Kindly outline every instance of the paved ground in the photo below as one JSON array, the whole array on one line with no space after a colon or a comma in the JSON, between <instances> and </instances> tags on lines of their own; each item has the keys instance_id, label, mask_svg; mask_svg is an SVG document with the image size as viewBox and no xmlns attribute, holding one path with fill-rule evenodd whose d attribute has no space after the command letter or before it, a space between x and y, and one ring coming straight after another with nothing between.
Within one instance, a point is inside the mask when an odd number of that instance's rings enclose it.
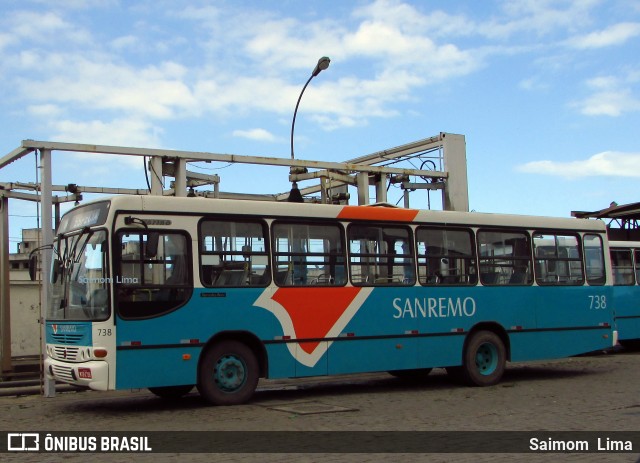
<instances>
[{"instance_id":1,"label":"paved ground","mask_svg":"<svg viewBox=\"0 0 640 463\"><path fill-rule=\"evenodd\" d=\"M208 407L195 392L179 401L169 402L158 398L145 391L99 393L87 392L62 393L49 399L38 396L0 397L0 431L222 431L527 431L531 432L548 431L640 431L640 352L624 353L574 358L548 362L510 365L501 384L490 388L470 388L452 385L443 370L436 370L425 381L417 383L400 380L385 374L376 374L291 381L264 382L251 404L233 407ZM635 462L640 452L633 454L433 454L236 454L155 454L151 455L103 454L83 455L3 454L2 461L36 462L45 461L85 462L118 461L163 461L330 462L419 461L455 462L500 461L552 462L559 461L588 461Z\"/></svg>"}]
</instances>

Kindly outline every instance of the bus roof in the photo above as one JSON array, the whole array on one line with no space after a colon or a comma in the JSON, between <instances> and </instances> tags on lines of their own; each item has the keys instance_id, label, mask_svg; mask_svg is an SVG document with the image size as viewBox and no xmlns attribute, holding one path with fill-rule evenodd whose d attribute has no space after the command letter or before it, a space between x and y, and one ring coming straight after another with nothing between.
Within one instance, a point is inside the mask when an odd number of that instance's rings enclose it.
<instances>
[{"instance_id":1,"label":"bus roof","mask_svg":"<svg viewBox=\"0 0 640 463\"><path fill-rule=\"evenodd\" d=\"M602 232L606 231L605 224L600 220L486 213L424 210L400 208L389 205L370 205L366 206L332 205L246 200L216 199L197 197L169 197L145 195L123 195L109 198L112 212L121 211L137 211L164 214L217 214L246 215L266 217L287 217L356 220L381 222L420 223L435 223L445 225L488 226L504 226L523 227L531 229L560 229Z\"/></svg>"},{"instance_id":2,"label":"bus roof","mask_svg":"<svg viewBox=\"0 0 640 463\"><path fill-rule=\"evenodd\" d=\"M640 248L640 241L621 241L617 240L615 241L610 241L610 247L615 248Z\"/></svg>"}]
</instances>

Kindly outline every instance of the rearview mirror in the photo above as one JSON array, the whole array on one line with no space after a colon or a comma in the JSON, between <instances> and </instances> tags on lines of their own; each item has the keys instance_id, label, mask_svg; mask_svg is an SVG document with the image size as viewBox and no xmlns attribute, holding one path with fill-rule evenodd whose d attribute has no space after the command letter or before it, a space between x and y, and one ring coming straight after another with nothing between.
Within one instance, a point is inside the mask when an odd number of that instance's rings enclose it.
<instances>
[{"instance_id":1,"label":"rearview mirror","mask_svg":"<svg viewBox=\"0 0 640 463\"><path fill-rule=\"evenodd\" d=\"M51 283L56 283L61 273L61 264L60 262L56 257L53 261L51 276Z\"/></svg>"},{"instance_id":2,"label":"rearview mirror","mask_svg":"<svg viewBox=\"0 0 640 463\"><path fill-rule=\"evenodd\" d=\"M151 232L147 235L147 239L145 247L145 257L150 258L155 257L157 254L160 235L158 232Z\"/></svg>"},{"instance_id":3,"label":"rearview mirror","mask_svg":"<svg viewBox=\"0 0 640 463\"><path fill-rule=\"evenodd\" d=\"M38 255L34 253L30 256L29 261L28 267L29 275L31 281L35 281L37 276L38 266Z\"/></svg>"}]
</instances>

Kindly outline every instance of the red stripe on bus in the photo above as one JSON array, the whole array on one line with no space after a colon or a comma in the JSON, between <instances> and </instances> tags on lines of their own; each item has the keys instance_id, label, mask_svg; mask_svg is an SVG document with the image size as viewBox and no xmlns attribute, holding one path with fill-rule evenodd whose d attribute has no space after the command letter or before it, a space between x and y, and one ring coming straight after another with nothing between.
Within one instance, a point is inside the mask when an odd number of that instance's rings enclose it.
<instances>
[{"instance_id":1,"label":"red stripe on bus","mask_svg":"<svg viewBox=\"0 0 640 463\"><path fill-rule=\"evenodd\" d=\"M297 339L320 339L324 338L353 301L361 289L357 287L317 288L308 287L304 288L279 288L275 293L272 299L280 304L287 312L291 319ZM320 341L300 342L300 347L310 355L318 345Z\"/></svg>"},{"instance_id":2,"label":"red stripe on bus","mask_svg":"<svg viewBox=\"0 0 640 463\"><path fill-rule=\"evenodd\" d=\"M385 206L345 206L338 215L338 219L388 221L412 222L420 211L411 209L384 207Z\"/></svg>"}]
</instances>

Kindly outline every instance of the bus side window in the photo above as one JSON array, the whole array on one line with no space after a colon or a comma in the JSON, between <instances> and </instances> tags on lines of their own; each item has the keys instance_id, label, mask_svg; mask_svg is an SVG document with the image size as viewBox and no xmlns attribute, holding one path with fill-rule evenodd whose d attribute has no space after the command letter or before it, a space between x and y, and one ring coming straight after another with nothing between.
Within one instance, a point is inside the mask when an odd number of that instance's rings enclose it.
<instances>
[{"instance_id":1,"label":"bus side window","mask_svg":"<svg viewBox=\"0 0 640 463\"><path fill-rule=\"evenodd\" d=\"M564 235L549 233L534 233L533 239L535 260L536 282L540 285L584 285L584 279L578 235Z\"/></svg>"},{"instance_id":2,"label":"bus side window","mask_svg":"<svg viewBox=\"0 0 640 463\"><path fill-rule=\"evenodd\" d=\"M635 250L634 252L635 270L636 280L636 284L640 284L640 250Z\"/></svg>"},{"instance_id":3,"label":"bus side window","mask_svg":"<svg viewBox=\"0 0 640 463\"><path fill-rule=\"evenodd\" d=\"M346 282L346 258L342 228L339 224L331 223L324 223L318 224L277 221L272 226L273 242L272 246L275 271L275 281L278 286L343 286Z\"/></svg>"},{"instance_id":4,"label":"bus side window","mask_svg":"<svg viewBox=\"0 0 640 463\"><path fill-rule=\"evenodd\" d=\"M117 256L115 285L117 306L120 316L131 319L157 316L178 308L190 298L192 291L192 286L189 241L184 233L153 232L153 252L146 252L151 234L145 231L126 231L119 233L120 250Z\"/></svg>"},{"instance_id":5,"label":"bus side window","mask_svg":"<svg viewBox=\"0 0 640 463\"><path fill-rule=\"evenodd\" d=\"M267 286L270 281L268 257L266 224L260 221L254 221L205 219L201 223L199 229L200 253L200 271L202 284L206 287L238 287Z\"/></svg>"},{"instance_id":6,"label":"bus side window","mask_svg":"<svg viewBox=\"0 0 640 463\"><path fill-rule=\"evenodd\" d=\"M599 235L589 234L585 234L583 237L583 244L584 250L587 281L589 285L604 285L606 280L602 239Z\"/></svg>"},{"instance_id":7,"label":"bus side window","mask_svg":"<svg viewBox=\"0 0 640 463\"><path fill-rule=\"evenodd\" d=\"M419 280L422 285L475 285L477 281L475 252L473 244L473 236L471 230L459 229L431 228L421 227L416 231L418 262L418 270Z\"/></svg>"},{"instance_id":8,"label":"bus side window","mask_svg":"<svg viewBox=\"0 0 640 463\"><path fill-rule=\"evenodd\" d=\"M631 249L611 249L611 258L613 274L613 285L635 285L634 273L634 269Z\"/></svg>"},{"instance_id":9,"label":"bus side window","mask_svg":"<svg viewBox=\"0 0 640 463\"><path fill-rule=\"evenodd\" d=\"M351 280L353 285L362 286L393 285L415 285L415 273L411 234L411 230L407 227L384 225L386 226L353 224L348 229Z\"/></svg>"},{"instance_id":10,"label":"bus side window","mask_svg":"<svg viewBox=\"0 0 640 463\"><path fill-rule=\"evenodd\" d=\"M480 280L483 285L528 285L532 283L531 253L529 235L523 231L480 230L477 235L480 272Z\"/></svg>"}]
</instances>

